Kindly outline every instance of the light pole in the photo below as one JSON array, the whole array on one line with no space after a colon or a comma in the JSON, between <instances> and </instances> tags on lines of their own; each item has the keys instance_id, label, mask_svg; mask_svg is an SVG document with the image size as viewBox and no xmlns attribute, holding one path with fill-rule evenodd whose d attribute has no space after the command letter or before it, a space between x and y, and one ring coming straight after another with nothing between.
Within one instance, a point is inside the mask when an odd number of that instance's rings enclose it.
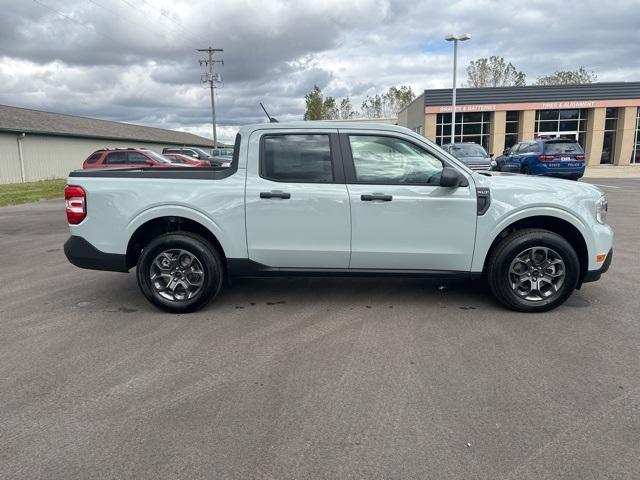
<instances>
[{"instance_id":1,"label":"light pole","mask_svg":"<svg viewBox=\"0 0 640 480\"><path fill-rule=\"evenodd\" d=\"M470 34L462 34L456 35L450 34L445 37L445 41L452 41L454 44L453 74L452 104L451 123L451 144L455 143L456 103L456 93L457 71L457 47L459 41L465 41L470 39Z\"/></svg>"}]
</instances>

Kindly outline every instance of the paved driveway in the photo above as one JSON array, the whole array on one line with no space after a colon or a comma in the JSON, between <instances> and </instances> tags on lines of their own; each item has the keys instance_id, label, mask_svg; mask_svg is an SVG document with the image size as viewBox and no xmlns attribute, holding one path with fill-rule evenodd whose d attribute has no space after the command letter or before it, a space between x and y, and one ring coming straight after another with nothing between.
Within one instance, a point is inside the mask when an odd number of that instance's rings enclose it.
<instances>
[{"instance_id":1,"label":"paved driveway","mask_svg":"<svg viewBox=\"0 0 640 480\"><path fill-rule=\"evenodd\" d=\"M601 282L586 285L561 308L541 315L514 314L497 306L479 282L436 283L414 280L279 279L238 281L207 309L193 315L173 316L156 311L139 295L134 275L84 271L67 264L61 247L68 234L61 202L55 201L0 209L0 479L71 479L75 478L342 479L560 479L640 479L640 179L597 181L610 196L610 220L617 234L614 265Z\"/></svg>"}]
</instances>

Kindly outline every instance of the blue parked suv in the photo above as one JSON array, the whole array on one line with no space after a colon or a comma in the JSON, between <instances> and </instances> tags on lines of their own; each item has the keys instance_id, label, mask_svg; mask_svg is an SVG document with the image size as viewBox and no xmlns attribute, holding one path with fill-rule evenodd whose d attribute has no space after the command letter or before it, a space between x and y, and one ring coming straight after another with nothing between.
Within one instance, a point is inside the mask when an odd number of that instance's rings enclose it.
<instances>
[{"instance_id":1,"label":"blue parked suv","mask_svg":"<svg viewBox=\"0 0 640 480\"><path fill-rule=\"evenodd\" d=\"M498 171L512 172L535 175L540 175L560 177L576 180L584 176L585 164L584 150L575 139L555 138L553 139L540 139L519 143L506 150L496 160Z\"/></svg>"}]
</instances>

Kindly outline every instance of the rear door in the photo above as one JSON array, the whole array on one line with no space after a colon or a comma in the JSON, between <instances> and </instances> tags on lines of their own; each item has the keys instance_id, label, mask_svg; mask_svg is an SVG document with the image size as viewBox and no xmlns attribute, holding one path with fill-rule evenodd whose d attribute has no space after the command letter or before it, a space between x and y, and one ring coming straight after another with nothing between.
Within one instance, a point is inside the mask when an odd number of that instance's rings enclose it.
<instances>
[{"instance_id":1,"label":"rear door","mask_svg":"<svg viewBox=\"0 0 640 480\"><path fill-rule=\"evenodd\" d=\"M400 133L352 130L344 132L340 138L351 205L352 225L352 248L350 269L470 271L474 246L477 215L477 198L471 175L456 167L468 180L468 185L453 189L439 186L440 175L445 164L443 159L438 157L436 149L428 149L410 136Z\"/></svg>"},{"instance_id":2,"label":"rear door","mask_svg":"<svg viewBox=\"0 0 640 480\"><path fill-rule=\"evenodd\" d=\"M263 265L278 268L331 269L346 269L349 263L351 232L349 198L345 183L337 130L332 129L304 130L294 133L290 130L269 130L254 131L249 141L246 188L246 221L248 250L250 259Z\"/></svg>"}]
</instances>

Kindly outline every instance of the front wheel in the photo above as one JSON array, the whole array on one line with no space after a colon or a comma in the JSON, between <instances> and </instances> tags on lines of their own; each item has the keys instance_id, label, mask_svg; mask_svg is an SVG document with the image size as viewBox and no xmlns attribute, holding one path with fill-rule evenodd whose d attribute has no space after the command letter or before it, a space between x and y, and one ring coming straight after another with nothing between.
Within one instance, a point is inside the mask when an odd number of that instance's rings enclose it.
<instances>
[{"instance_id":1,"label":"front wheel","mask_svg":"<svg viewBox=\"0 0 640 480\"><path fill-rule=\"evenodd\" d=\"M524 229L513 232L500 242L489 259L487 267L487 277L491 291L498 301L510 309L523 312L541 312L550 310L562 304L574 291L578 282L580 271L580 262L574 249L563 237L550 231L539 229Z\"/></svg>"},{"instance_id":2,"label":"front wheel","mask_svg":"<svg viewBox=\"0 0 640 480\"><path fill-rule=\"evenodd\" d=\"M151 303L163 310L174 313L183 313L195 311L205 305L220 292L224 275L221 257L213 246L199 235L185 232L164 234L154 239L144 248L137 265L137 279L140 290Z\"/></svg>"},{"instance_id":3,"label":"front wheel","mask_svg":"<svg viewBox=\"0 0 640 480\"><path fill-rule=\"evenodd\" d=\"M525 175L528 175L529 173L529 168L527 166L523 166L521 170L521 173Z\"/></svg>"}]
</instances>

